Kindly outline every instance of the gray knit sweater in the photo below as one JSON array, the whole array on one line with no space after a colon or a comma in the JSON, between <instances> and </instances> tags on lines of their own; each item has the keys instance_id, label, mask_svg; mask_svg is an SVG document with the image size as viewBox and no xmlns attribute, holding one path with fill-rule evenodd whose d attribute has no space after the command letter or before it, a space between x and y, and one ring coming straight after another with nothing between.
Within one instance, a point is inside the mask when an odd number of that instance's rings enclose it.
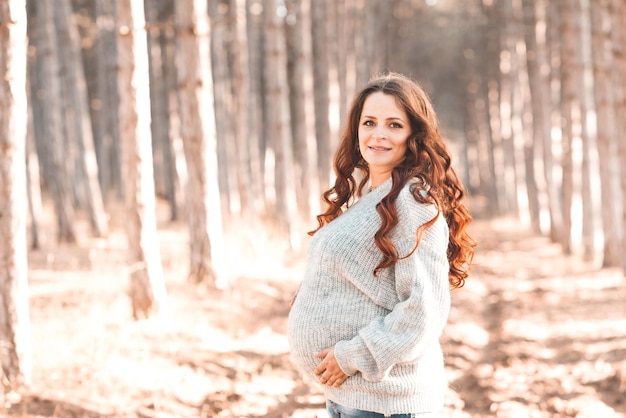
<instances>
[{"instance_id":1,"label":"gray knit sweater","mask_svg":"<svg viewBox=\"0 0 626 418\"><path fill-rule=\"evenodd\" d=\"M380 225L380 217L374 208L391 189L391 179L371 192L363 196L340 216L319 230L310 240L306 273L288 319L288 336L293 360L305 372L316 378L312 373L320 362L315 353L335 345L335 355L341 369L350 376L339 388L321 386L327 398L346 407L388 414L437 412L442 408L447 384L439 339L448 316L450 304L447 251L448 227L442 215L425 233L416 251L409 257L382 271L375 277L372 273L383 257L374 242L374 235ZM415 202L407 185L401 192L396 202L400 222L390 235L400 255L407 255L414 247L416 229L436 215L436 207Z\"/></svg>"}]
</instances>

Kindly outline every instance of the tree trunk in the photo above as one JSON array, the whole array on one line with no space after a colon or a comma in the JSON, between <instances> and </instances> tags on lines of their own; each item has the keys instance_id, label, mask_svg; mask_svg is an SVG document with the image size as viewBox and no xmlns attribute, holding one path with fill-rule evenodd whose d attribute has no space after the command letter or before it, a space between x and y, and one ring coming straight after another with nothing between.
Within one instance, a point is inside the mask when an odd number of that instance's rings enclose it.
<instances>
[{"instance_id":1,"label":"tree trunk","mask_svg":"<svg viewBox=\"0 0 626 418\"><path fill-rule=\"evenodd\" d=\"M616 117L618 138L617 136L619 160L618 166L620 171L618 176L621 180L620 184L621 190L621 208L622 225L621 232L621 252L622 268L626 277L626 233L626 6L622 0L613 0L613 46L614 50L615 64L613 73L615 78L614 84L616 93Z\"/></svg>"},{"instance_id":2,"label":"tree trunk","mask_svg":"<svg viewBox=\"0 0 626 418\"><path fill-rule=\"evenodd\" d=\"M153 144L153 152L156 194L165 198L170 206L170 219L175 221L178 217L178 211L176 195L176 187L177 177L175 163L170 135L170 128L168 91L170 87L165 76L166 56L165 50L167 39L166 33L168 24L173 23L168 18L173 17L173 10L166 10L169 6L163 1L145 1L148 38L151 101L151 132Z\"/></svg>"},{"instance_id":3,"label":"tree trunk","mask_svg":"<svg viewBox=\"0 0 626 418\"><path fill-rule=\"evenodd\" d=\"M98 160L101 190L105 201L110 193L114 191L117 198L122 196L121 172L122 168L121 160L118 104L120 100L118 96L116 61L110 58L117 55L115 10L117 2L110 0L95 0L97 29L96 44L97 69L96 94L98 100L95 112L96 118L94 122L95 132L96 155Z\"/></svg>"},{"instance_id":4,"label":"tree trunk","mask_svg":"<svg viewBox=\"0 0 626 418\"><path fill-rule=\"evenodd\" d=\"M181 130L188 172L187 191L188 218L190 238L190 280L197 283L205 283L216 288L224 288L227 284L223 264L224 260L221 209L217 172L217 144L212 86L212 76L210 58L210 32L207 7L207 2L203 0L189 0L175 2L175 12L179 43L177 53L177 60Z\"/></svg>"},{"instance_id":5,"label":"tree trunk","mask_svg":"<svg viewBox=\"0 0 626 418\"><path fill-rule=\"evenodd\" d=\"M229 62L229 55L231 31L226 10L219 1L210 1L209 13L211 26L211 55L213 95L214 93L215 124L217 143L218 176L220 193L222 202L222 212L225 216L238 215L240 204L237 187L239 174L236 168L235 127L231 120L235 119L231 73Z\"/></svg>"},{"instance_id":6,"label":"tree trunk","mask_svg":"<svg viewBox=\"0 0 626 418\"><path fill-rule=\"evenodd\" d=\"M264 178L265 141L264 130L262 81L264 76L263 51L263 30L262 13L246 13L246 35L248 43L248 68L249 88L248 97L246 101L246 124L249 137L247 142L249 146L251 171L252 176L249 180L255 197L255 208L261 214L267 213L267 202ZM245 2L246 11L258 11L261 7L262 0L237 0Z\"/></svg>"},{"instance_id":7,"label":"tree trunk","mask_svg":"<svg viewBox=\"0 0 626 418\"><path fill-rule=\"evenodd\" d=\"M532 133L533 143L542 145L550 139L551 133L549 122L549 101L547 95L549 84L542 70L546 65L545 37L540 44L536 35L538 22L536 0L523 0L523 6L524 32L526 48L526 61L528 77L530 100L532 115ZM548 194L544 184L539 183L537 193L543 195L537 197L544 203L543 207L547 210L550 215L550 231L554 228L555 219L552 215L552 207L545 201L541 197ZM543 209L538 206L538 210ZM543 189L540 185L544 185Z\"/></svg>"},{"instance_id":8,"label":"tree trunk","mask_svg":"<svg viewBox=\"0 0 626 418\"><path fill-rule=\"evenodd\" d=\"M364 39L364 45L366 73L367 80L375 73L379 72L383 69L385 62L382 38L385 38L380 31L382 28L383 11L381 5L381 0L365 0L366 7L363 10L363 22L362 35ZM387 2L390 0L383 0ZM361 86L357 86L359 89Z\"/></svg>"},{"instance_id":9,"label":"tree trunk","mask_svg":"<svg viewBox=\"0 0 626 418\"><path fill-rule=\"evenodd\" d=\"M165 26L160 33L160 45L162 68L162 77L164 78L165 90L162 100L167 101L166 107L168 111L168 126L167 144L163 144L163 156L167 173L172 178L166 182L166 194L171 207L170 220L179 220L179 209L185 206L184 195L184 188L180 186L187 181L182 178L186 172L186 166L182 142L180 135L180 121L178 109L177 73L176 66L176 41L174 0L163 0L164 5L161 10L160 21L165 22Z\"/></svg>"},{"instance_id":10,"label":"tree trunk","mask_svg":"<svg viewBox=\"0 0 626 418\"><path fill-rule=\"evenodd\" d=\"M293 163L293 152L290 131L290 117L288 93L286 89L287 84L287 61L284 34L283 21L277 12L277 0L264 0L264 14L266 33L265 47L266 69L265 75L266 97L265 107L267 112L275 163L274 170L274 186L276 201L277 224L281 233L288 238L292 249L299 249L299 242L298 235L292 224L297 218L296 200Z\"/></svg>"},{"instance_id":11,"label":"tree trunk","mask_svg":"<svg viewBox=\"0 0 626 418\"><path fill-rule=\"evenodd\" d=\"M312 58L310 44L311 40L310 9L310 0L291 0L288 4L290 12L294 19L292 24L286 26L289 51L288 55L289 85L289 92L291 115L291 132L293 139L294 149L296 190L298 194L298 206L302 215L306 218L319 214L319 184L317 172L317 165L312 106L313 93L311 63Z\"/></svg>"},{"instance_id":12,"label":"tree trunk","mask_svg":"<svg viewBox=\"0 0 626 418\"><path fill-rule=\"evenodd\" d=\"M543 144L543 161L544 173L548 195L552 226L557 228L551 230L551 239L557 243L561 242L564 228L561 193L561 185L554 173L561 168L559 156L560 151L552 139L551 134ZM546 40L550 72L549 79L549 85L558 84L560 88L560 72L562 68L560 61L560 49L561 35L559 31L561 26L560 22L559 3L546 1ZM560 129L560 124L556 127L555 119L560 121L561 99L556 88L550 88L550 96L551 110L549 123L550 129L554 127Z\"/></svg>"},{"instance_id":13,"label":"tree trunk","mask_svg":"<svg viewBox=\"0 0 626 418\"><path fill-rule=\"evenodd\" d=\"M501 161L503 177L503 200L505 211L518 213L516 169L515 135L513 121L515 114L514 109L516 94L515 87L516 73L517 69L514 65L513 57L515 53L516 35L512 27L513 19L513 7L512 0L505 0L500 3L500 10L502 11L503 27L501 38L500 67L501 71L500 78L500 106L499 110L500 114L501 141L503 156Z\"/></svg>"},{"instance_id":14,"label":"tree trunk","mask_svg":"<svg viewBox=\"0 0 626 418\"><path fill-rule=\"evenodd\" d=\"M39 229L39 223L42 212L41 182L40 167L35 143L35 139L33 115L33 109L29 101L28 112L27 134L26 145L26 167L28 202L28 212L30 216L30 248L36 250L40 248ZM32 74L29 70L28 77Z\"/></svg>"},{"instance_id":15,"label":"tree trunk","mask_svg":"<svg viewBox=\"0 0 626 418\"><path fill-rule=\"evenodd\" d=\"M593 71L595 83L594 91L597 120L597 138L600 167L602 206L602 221L604 237L603 258L603 267L621 266L623 257L620 251L621 247L616 225L618 225L616 205L621 202L616 202L618 173L616 157L618 133L616 129L614 89L611 70L613 66L613 53L611 43L611 30L616 29L610 25L610 9L608 0L591 1L591 12Z\"/></svg>"},{"instance_id":16,"label":"tree trunk","mask_svg":"<svg viewBox=\"0 0 626 418\"><path fill-rule=\"evenodd\" d=\"M581 173L582 228L581 233L583 257L588 261L593 261L596 255L595 240L597 219L596 214L600 212L599 206L600 194L594 183L598 176L597 145L588 122L588 115L593 109L593 81L586 75L591 73L591 39L589 11L589 0L576 1L577 22L580 27L581 39L581 46L576 49L578 71L576 72L577 79L575 83L580 91L581 102L580 109L580 131L582 152Z\"/></svg>"},{"instance_id":17,"label":"tree trunk","mask_svg":"<svg viewBox=\"0 0 626 418\"><path fill-rule=\"evenodd\" d=\"M354 25L354 44L355 84L355 91L363 87L367 82L371 75L371 69L368 60L368 50L373 47L367 43L367 31L372 29L368 29L366 25L366 13L365 0L349 0L353 3L352 13Z\"/></svg>"},{"instance_id":18,"label":"tree trunk","mask_svg":"<svg viewBox=\"0 0 626 418\"><path fill-rule=\"evenodd\" d=\"M60 49L66 70L63 76L65 81L64 85L68 88L65 92L65 99L69 105L66 114L68 136L73 137L75 142L77 173L76 180L84 196L84 206L87 212L93 235L99 237L108 234L108 225L107 218L104 208L100 186L98 179L98 169L94 146L94 141L88 102L87 89L81 54L79 32L73 19L71 5L69 0L55 0L55 21L57 25L58 42L65 47Z\"/></svg>"},{"instance_id":19,"label":"tree trunk","mask_svg":"<svg viewBox=\"0 0 626 418\"><path fill-rule=\"evenodd\" d=\"M353 56L348 48L348 40L354 36L353 27L353 23L348 12L348 5L349 1L344 1L340 2L334 2L336 10L335 29L337 36L337 47L335 50L335 55L337 63L337 73L339 98L338 103L339 131L342 132L345 127L350 98L351 98L353 89L349 91L348 74L348 62ZM336 139L339 140L339 134Z\"/></svg>"},{"instance_id":20,"label":"tree trunk","mask_svg":"<svg viewBox=\"0 0 626 418\"><path fill-rule=\"evenodd\" d=\"M24 117L27 113L26 74L27 35L26 30L26 5L24 0L0 0L0 110L0 192L0 341L2 348L0 359L4 376L13 390L30 384L32 367L29 313L26 224L27 220L27 209L25 151L27 128L27 121Z\"/></svg>"},{"instance_id":21,"label":"tree trunk","mask_svg":"<svg viewBox=\"0 0 626 418\"><path fill-rule=\"evenodd\" d=\"M489 201L489 213L501 215L506 212L506 197L504 175L503 127L504 123L500 109L500 102L502 98L502 92L501 88L503 77L498 66L491 64L499 62L501 53L500 42L502 27L497 5L487 5L485 11L487 15L484 46L484 52L480 44L474 49L479 54L477 58L482 63L477 67L487 76L479 86L481 96L485 102L484 109L478 108L479 114L479 144L484 144L479 150L478 160L487 159L479 172L482 188ZM487 155L480 155L484 149Z\"/></svg>"},{"instance_id":22,"label":"tree trunk","mask_svg":"<svg viewBox=\"0 0 626 418\"><path fill-rule=\"evenodd\" d=\"M332 155L329 118L329 59L326 47L328 42L326 24L326 0L312 1L312 47L313 69L314 101L315 129L317 148L319 177L320 181L320 190L324 191L329 188L330 183Z\"/></svg>"},{"instance_id":23,"label":"tree trunk","mask_svg":"<svg viewBox=\"0 0 626 418\"><path fill-rule=\"evenodd\" d=\"M37 4L38 19L43 28L43 33L37 39L40 43L39 48L41 63L43 67L43 81L42 86L45 90L45 117L48 136L36 140L47 142L46 149L49 153L51 174L51 194L55 206L58 228L57 235L59 242L74 242L76 238L73 222L74 218L74 210L72 202L72 195L68 173L64 125L61 112L63 108L61 97L61 88L59 75L58 42L54 26L53 4L49 2L42 2Z\"/></svg>"},{"instance_id":24,"label":"tree trunk","mask_svg":"<svg viewBox=\"0 0 626 418\"><path fill-rule=\"evenodd\" d=\"M253 184L252 159L252 147L258 147L258 143L251 143L248 121L249 116L248 111L252 103L248 100L250 87L248 48L248 41L246 32L247 26L247 14L244 0L229 0L229 15L235 29L231 40L233 71L233 105L235 124L235 165L237 174L237 187L241 209L242 218L250 225L256 224L258 219L258 208L255 202L255 193Z\"/></svg>"},{"instance_id":25,"label":"tree trunk","mask_svg":"<svg viewBox=\"0 0 626 418\"><path fill-rule=\"evenodd\" d=\"M119 110L125 188L126 220L126 233L128 241L128 251L130 267L130 294L134 319L157 316L163 312L167 298L156 226L156 212L150 128L150 94L149 90L147 38L143 2L131 0L117 0L117 14L119 26L118 41L118 82L120 102Z\"/></svg>"},{"instance_id":26,"label":"tree trunk","mask_svg":"<svg viewBox=\"0 0 626 418\"><path fill-rule=\"evenodd\" d=\"M563 228L561 236L561 244L566 255L571 253L572 237L572 207L574 190L573 179L573 153L572 148L574 132L573 128L575 113L579 111L580 102L575 84L575 50L580 44L580 34L576 32L574 25L575 19L572 5L570 0L562 0L560 4L561 32L561 52L560 56L561 62L560 68L561 80L561 133L562 155L562 208Z\"/></svg>"}]
</instances>

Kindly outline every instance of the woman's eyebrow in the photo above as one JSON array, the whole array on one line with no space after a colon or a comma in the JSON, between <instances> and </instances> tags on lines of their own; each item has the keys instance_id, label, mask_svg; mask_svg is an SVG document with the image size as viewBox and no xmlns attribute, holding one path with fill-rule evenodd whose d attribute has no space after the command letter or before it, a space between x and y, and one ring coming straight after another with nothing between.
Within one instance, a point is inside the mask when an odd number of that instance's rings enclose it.
<instances>
[{"instance_id":1,"label":"woman's eyebrow","mask_svg":"<svg viewBox=\"0 0 626 418\"><path fill-rule=\"evenodd\" d=\"M397 117L393 116L395 117L389 117L384 120L390 121L388 120L396 120L406 122L404 118L400 117ZM373 116L366 115L362 115L361 117L362 119L365 118L378 119L377 117Z\"/></svg>"}]
</instances>

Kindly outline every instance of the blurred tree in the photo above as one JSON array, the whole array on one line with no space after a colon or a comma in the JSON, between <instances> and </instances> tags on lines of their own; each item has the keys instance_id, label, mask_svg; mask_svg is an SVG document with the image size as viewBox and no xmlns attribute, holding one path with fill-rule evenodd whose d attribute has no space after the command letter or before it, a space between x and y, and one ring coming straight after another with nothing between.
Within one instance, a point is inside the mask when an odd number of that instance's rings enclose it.
<instances>
[{"instance_id":1,"label":"blurred tree","mask_svg":"<svg viewBox=\"0 0 626 418\"><path fill-rule=\"evenodd\" d=\"M42 203L39 160L37 154L35 143L33 123L32 107L29 101L28 110L28 116L26 150L26 172L28 200L28 212L30 216L30 222L29 226L31 239L30 248L35 250L40 248L39 229L39 223L43 210Z\"/></svg>"},{"instance_id":2,"label":"blurred tree","mask_svg":"<svg viewBox=\"0 0 626 418\"><path fill-rule=\"evenodd\" d=\"M262 9L263 11L262 0L245 0L247 49L242 50L242 54L247 54L248 67L246 73L249 83L245 103L246 121L248 137L246 142L250 153L251 178L247 179L253 189L255 210L263 215L267 215L268 204L265 183L265 149L268 137L263 120L264 116L263 85L264 70L263 65L263 39L264 35Z\"/></svg>"},{"instance_id":3,"label":"blurred tree","mask_svg":"<svg viewBox=\"0 0 626 418\"><path fill-rule=\"evenodd\" d=\"M574 119L580 110L580 89L575 85L576 73L580 68L576 66L576 49L578 49L582 39L575 22L581 16L576 16L573 3L569 0L562 0L559 7L560 15L560 85L561 143L562 151L561 163L562 169L562 211L563 227L560 237L560 242L566 254L571 253L572 233L572 209L574 189L573 178L573 153L572 146L574 139Z\"/></svg>"},{"instance_id":4,"label":"blurred tree","mask_svg":"<svg viewBox=\"0 0 626 418\"><path fill-rule=\"evenodd\" d=\"M469 42L464 53L468 58L469 74L468 99L472 102L467 104L474 107L469 114L475 111L476 141L476 156L474 161L477 172L476 178L480 194L484 195L489 203L486 209L490 215L497 215L505 213L504 182L502 148L502 122L500 116L500 96L501 74L499 66L494 64L500 62L500 35L502 22L496 5L479 4L474 12L470 15L471 23L468 31L473 35L465 39ZM472 25L480 25L477 29Z\"/></svg>"},{"instance_id":5,"label":"blurred tree","mask_svg":"<svg viewBox=\"0 0 626 418\"><path fill-rule=\"evenodd\" d=\"M73 222L75 214L72 199L71 181L69 177L68 160L66 153L65 129L62 112L63 108L61 85L59 74L60 69L58 47L59 46L54 25L54 11L52 2L39 2L37 6L37 16L42 28L36 39L38 43L38 59L40 59L42 81L40 88L44 91L45 97L44 117L47 128L45 137L36 138L38 142L42 142L46 145L40 148L45 152L39 155L39 159L49 159L49 165L43 164L44 169L49 166L49 171L44 171L44 175L48 178L57 218L57 237L60 242L75 242L76 238L75 229Z\"/></svg>"},{"instance_id":6,"label":"blurred tree","mask_svg":"<svg viewBox=\"0 0 626 418\"><path fill-rule=\"evenodd\" d=\"M229 6L226 0L215 0L208 2L211 31L211 63L215 116L215 126L217 142L217 151L218 177L223 216L227 217L232 211L234 216L240 209L240 201L237 188L239 174L236 164L235 124L234 91L233 78L231 74L231 40L234 33L230 25L228 13Z\"/></svg>"},{"instance_id":7,"label":"blurred tree","mask_svg":"<svg viewBox=\"0 0 626 418\"><path fill-rule=\"evenodd\" d=\"M108 223L104 208L100 186L98 179L98 167L94 147L94 141L88 102L87 88L81 54L79 33L73 18L71 5L69 0L54 0L54 16L57 33L57 40L63 47L58 49L61 66L61 80L63 88L62 94L65 110L65 131L68 148L75 150L75 163L76 169L73 178L81 206L86 209L92 232L97 237L108 234Z\"/></svg>"},{"instance_id":8,"label":"blurred tree","mask_svg":"<svg viewBox=\"0 0 626 418\"><path fill-rule=\"evenodd\" d=\"M614 71L617 96L617 119L618 126L619 162L618 166L621 172L619 176L621 180L622 212L622 228L621 233L622 247L622 266L625 277L626 275L626 246L626 6L622 0L614 0L613 4L616 12L613 14L615 30L613 32L614 39L613 43L616 62L616 70Z\"/></svg>"},{"instance_id":9,"label":"blurred tree","mask_svg":"<svg viewBox=\"0 0 626 418\"><path fill-rule=\"evenodd\" d=\"M592 47L595 103L597 119L597 140L600 163L600 169L602 205L602 229L604 236L603 259L603 266L618 266L622 264L623 255L620 251L621 247L618 228L617 209L623 206L623 202L615 198L618 194L617 185L619 177L619 171L617 167L617 147L619 135L616 122L616 106L613 75L614 67L613 53L611 39L611 32L616 29L617 20L612 20L611 2L607 0L599 0L590 2L591 12Z\"/></svg>"},{"instance_id":10,"label":"blurred tree","mask_svg":"<svg viewBox=\"0 0 626 418\"><path fill-rule=\"evenodd\" d=\"M101 188L105 202L109 193L114 192L117 197L122 197L121 160L120 127L118 107L119 99L118 93L116 60L110 58L117 56L116 29L116 2L111 0L95 0L96 46L97 73L90 75L96 78L96 91L93 95L95 99L94 138L98 163Z\"/></svg>"},{"instance_id":11,"label":"blurred tree","mask_svg":"<svg viewBox=\"0 0 626 418\"><path fill-rule=\"evenodd\" d=\"M546 197L544 206L549 216L549 233L553 241L557 241L560 234L560 212L557 217L559 197L555 190L552 169L551 131L550 87L548 67L546 32L545 0L523 0L523 12L525 41L527 53L527 67L531 100L532 118L532 134L535 140L540 146L538 152L541 156L541 165L543 169L543 182L540 182L539 187L543 184L542 190Z\"/></svg>"},{"instance_id":12,"label":"blurred tree","mask_svg":"<svg viewBox=\"0 0 626 418\"><path fill-rule=\"evenodd\" d=\"M26 60L27 48L26 5L24 0L0 0L0 109L0 200L0 343L2 347L1 360L6 392L31 383L31 351L28 291L27 250L26 236L27 210L25 151L27 128Z\"/></svg>"},{"instance_id":13,"label":"blurred tree","mask_svg":"<svg viewBox=\"0 0 626 418\"><path fill-rule=\"evenodd\" d=\"M329 41L327 31L327 0L311 1L311 12L313 75L313 82L315 129L317 149L319 178L321 191L327 190L331 182L331 163L334 150L331 149L331 135L329 119L329 58L327 51L327 45Z\"/></svg>"},{"instance_id":14,"label":"blurred tree","mask_svg":"<svg viewBox=\"0 0 626 418\"><path fill-rule=\"evenodd\" d=\"M273 220L278 227L280 234L288 239L291 248L298 249L300 241L293 224L297 221L297 205L294 176L293 149L290 128L290 116L287 74L287 57L285 40L284 19L287 10L280 9L277 0L264 0L263 9L265 32L264 48L265 58L265 98L266 122L269 128L272 149L274 156L274 168L275 216Z\"/></svg>"},{"instance_id":15,"label":"blurred tree","mask_svg":"<svg viewBox=\"0 0 626 418\"><path fill-rule=\"evenodd\" d=\"M249 61L248 52L249 48L247 36L247 16L245 4L245 0L229 0L228 4L229 18L231 25L231 50L233 101L235 148L235 163L228 167L234 167L237 174L237 186L241 216L249 225L257 224L259 217L259 207L254 196L261 191L255 189L255 182L251 181L253 177L253 167L255 160L258 165L258 135L251 134L252 126L248 123L250 116L250 107L254 105L253 101L248 100L250 92L250 76L248 71Z\"/></svg>"},{"instance_id":16,"label":"blurred tree","mask_svg":"<svg viewBox=\"0 0 626 418\"><path fill-rule=\"evenodd\" d=\"M171 138L169 90L174 88L167 76L169 68L172 64L167 52L168 44L175 42L168 34L168 27L173 24L173 0L168 0L144 1L147 22L151 102L151 131L153 146L153 153L155 181L155 189L158 196L163 196L168 203L170 210L170 220L178 220L178 203L177 199L178 177L173 142Z\"/></svg>"},{"instance_id":17,"label":"blurred tree","mask_svg":"<svg viewBox=\"0 0 626 418\"><path fill-rule=\"evenodd\" d=\"M298 207L302 215L307 218L319 214L319 201L310 197L319 195L319 183L317 171L317 150L315 146L314 114L311 105L313 97L312 73L311 30L310 0L289 0L287 4L289 15L287 22L286 29L288 51L288 65L289 97L291 113L291 135L293 139L294 159L295 163Z\"/></svg>"},{"instance_id":18,"label":"blurred tree","mask_svg":"<svg viewBox=\"0 0 626 418\"><path fill-rule=\"evenodd\" d=\"M597 172L597 158L595 158L595 143L588 120L592 109L592 91L593 87L589 81L587 75L590 71L591 65L591 57L589 9L587 0L575 1L575 14L578 18L575 23L578 27L577 32L581 34L579 47L575 48L576 59L575 84L580 91L578 94L580 101L578 120L580 127L578 131L580 138L580 146L582 154L580 165L574 171L580 173L577 177L580 182L580 191L582 207L581 212L581 242L583 255L586 260L593 261L595 254L595 227L596 209L593 204L596 199L595 188L592 184Z\"/></svg>"},{"instance_id":19,"label":"blurred tree","mask_svg":"<svg viewBox=\"0 0 626 418\"><path fill-rule=\"evenodd\" d=\"M227 285L224 268L224 262L220 192L218 184L217 145L214 108L213 103L210 39L211 34L206 0L186 0L175 2L175 11L178 47L177 51L178 93L181 133L188 172L186 193L190 242L190 262L189 277L192 282L205 283L213 287L222 288Z\"/></svg>"},{"instance_id":20,"label":"blurred tree","mask_svg":"<svg viewBox=\"0 0 626 418\"><path fill-rule=\"evenodd\" d=\"M517 128L517 132L515 144L519 162L519 172L524 174L518 175L517 195L523 194L523 198L518 197L519 204L524 206L522 217L535 233L540 233L539 210L539 193L537 184L535 168L537 141L533 135L532 122L532 106L530 92L530 84L527 65L527 56L528 52L524 40L523 10L520 2L515 2L513 11L515 27L518 32L517 40L514 51L516 64L518 68L517 75L517 106L519 110L515 119ZM520 194L519 191L526 191Z\"/></svg>"},{"instance_id":21,"label":"blurred tree","mask_svg":"<svg viewBox=\"0 0 626 418\"><path fill-rule=\"evenodd\" d=\"M147 36L145 28L145 14L142 0L117 0L117 19L119 26L117 57L119 71L118 78L120 105L120 132L123 160L125 209L130 278L130 286L129 291L132 305L133 317L137 319L155 316L163 312L167 299L156 226L156 211L150 129L150 98L149 93Z\"/></svg>"}]
</instances>

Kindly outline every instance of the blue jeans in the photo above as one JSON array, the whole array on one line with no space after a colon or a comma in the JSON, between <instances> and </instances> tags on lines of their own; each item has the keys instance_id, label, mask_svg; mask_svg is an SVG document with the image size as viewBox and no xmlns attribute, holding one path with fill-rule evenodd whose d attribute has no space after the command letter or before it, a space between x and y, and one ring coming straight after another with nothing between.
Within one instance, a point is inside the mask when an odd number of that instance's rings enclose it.
<instances>
[{"instance_id":1,"label":"blue jeans","mask_svg":"<svg viewBox=\"0 0 626 418\"><path fill-rule=\"evenodd\" d=\"M409 413L405 414L400 414L386 415L379 413L366 411L345 407L327 399L326 404L327 409L330 418L418 418L435 417L436 415L427 413L425 414L413 414Z\"/></svg>"}]
</instances>

